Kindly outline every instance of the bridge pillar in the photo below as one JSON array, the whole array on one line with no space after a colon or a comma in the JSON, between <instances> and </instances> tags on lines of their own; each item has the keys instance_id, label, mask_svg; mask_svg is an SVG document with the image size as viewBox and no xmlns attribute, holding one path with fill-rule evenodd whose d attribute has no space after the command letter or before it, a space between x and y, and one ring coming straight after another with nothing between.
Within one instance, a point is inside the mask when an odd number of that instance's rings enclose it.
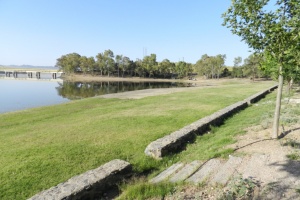
<instances>
[{"instance_id":1,"label":"bridge pillar","mask_svg":"<svg viewBox=\"0 0 300 200\"><path fill-rule=\"evenodd\" d=\"M39 80L40 78L40 72L36 72L36 76Z\"/></svg>"},{"instance_id":2,"label":"bridge pillar","mask_svg":"<svg viewBox=\"0 0 300 200\"><path fill-rule=\"evenodd\" d=\"M27 72L29 78L33 78L32 77L33 72Z\"/></svg>"},{"instance_id":3,"label":"bridge pillar","mask_svg":"<svg viewBox=\"0 0 300 200\"><path fill-rule=\"evenodd\" d=\"M55 79L56 79L57 76L56 73L52 73L52 78Z\"/></svg>"}]
</instances>

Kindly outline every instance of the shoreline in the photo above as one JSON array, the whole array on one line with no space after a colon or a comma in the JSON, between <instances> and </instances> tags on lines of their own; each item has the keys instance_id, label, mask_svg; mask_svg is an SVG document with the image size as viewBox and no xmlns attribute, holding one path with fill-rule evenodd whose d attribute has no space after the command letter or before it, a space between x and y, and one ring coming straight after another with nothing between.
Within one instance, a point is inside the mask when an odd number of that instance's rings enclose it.
<instances>
[{"instance_id":1,"label":"shoreline","mask_svg":"<svg viewBox=\"0 0 300 200\"><path fill-rule=\"evenodd\" d=\"M76 81L89 82L93 81L97 81L102 82L100 81L125 82L173 82L186 83L205 84L213 84L217 85L222 84L228 82L233 82L242 83L240 82L246 83L254 82L249 79L228 78L214 79L205 79L197 77L197 79L195 80L181 79L162 79L150 78L130 77L115 77L111 76L111 77L104 76L100 76L84 75L73 74L71 75L65 75L64 77L60 77L65 81L72 81L72 82ZM261 82L257 79L254 83L257 82Z\"/></svg>"},{"instance_id":2,"label":"shoreline","mask_svg":"<svg viewBox=\"0 0 300 200\"><path fill-rule=\"evenodd\" d=\"M131 77L117 77L109 76L111 77L106 76L102 76L84 75L73 74L71 75L67 75L61 78L64 80L71 81L115 81L134 82L184 82L188 80L180 79L161 79L149 78Z\"/></svg>"}]
</instances>

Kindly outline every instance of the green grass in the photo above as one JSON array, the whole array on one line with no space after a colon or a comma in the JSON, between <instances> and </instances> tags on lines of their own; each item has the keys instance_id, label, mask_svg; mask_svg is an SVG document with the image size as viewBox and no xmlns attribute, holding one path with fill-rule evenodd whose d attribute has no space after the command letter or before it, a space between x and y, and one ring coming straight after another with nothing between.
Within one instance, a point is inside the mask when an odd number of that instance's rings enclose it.
<instances>
[{"instance_id":1,"label":"green grass","mask_svg":"<svg viewBox=\"0 0 300 200\"><path fill-rule=\"evenodd\" d=\"M249 107L230 118L226 120L224 124L220 127L212 127L210 132L202 136L198 136L195 142L187 146L185 150L177 154L165 157L163 160L167 166L160 166L162 168L152 173L149 177L153 177L161 171L176 162L190 162L196 160L201 160L205 161L211 158L220 157L228 159L228 155L234 153L234 150L226 147L226 146L235 142L234 137L240 134L244 134L246 132L245 129L251 126L263 125L264 121L269 119L272 114L274 110L275 104L276 92L270 94L256 104ZM147 198L154 197L162 197L163 195L160 196L159 189L155 195L154 191L151 196L147 196L148 192L143 189L142 188L143 183L133 183L122 189L123 191L121 199L135 199L132 197L138 197L138 195L146 195ZM184 185L180 185L175 188L180 191ZM164 187L163 183L157 187Z\"/></svg>"},{"instance_id":2,"label":"green grass","mask_svg":"<svg viewBox=\"0 0 300 200\"><path fill-rule=\"evenodd\" d=\"M296 152L290 154L288 154L287 157L288 158L291 160L300 160L300 154Z\"/></svg>"},{"instance_id":3,"label":"green grass","mask_svg":"<svg viewBox=\"0 0 300 200\"><path fill-rule=\"evenodd\" d=\"M163 199L165 196L173 194L176 190L182 186L182 184L170 183L166 182L154 184L147 182L147 180L143 179L139 179L134 181L133 181L129 184L125 184L121 186L121 189L126 192L123 192L118 198L118 200L129 200L133 199L138 200L142 200L152 198L159 198Z\"/></svg>"},{"instance_id":4,"label":"green grass","mask_svg":"<svg viewBox=\"0 0 300 200\"><path fill-rule=\"evenodd\" d=\"M22 199L27 198L43 190L47 189L76 175L97 167L113 159L123 159L133 164L135 170L140 172L151 169L156 169L169 163L177 157L170 157L161 161L156 161L144 155L144 149L149 143L186 125L229 105L245 98L274 84L269 82L260 82L262 83L230 84L218 87L200 88L196 90L135 100L105 99L93 98L75 101L69 103L4 114L0 115L0 150L1 154L0 161L0 199ZM220 154L228 154L228 150L219 149L223 144L231 142L231 139L223 138L215 140L215 133L201 137L207 149L211 149L209 155L199 157L203 159ZM198 141L188 149L197 149ZM188 159L193 159L198 157L190 155ZM201 150L197 150L199 155L204 154ZM235 133L225 133L229 135ZM180 157L184 157L184 152Z\"/></svg>"},{"instance_id":5,"label":"green grass","mask_svg":"<svg viewBox=\"0 0 300 200\"><path fill-rule=\"evenodd\" d=\"M185 161L189 162L193 160L207 160L211 158L218 157L228 158L228 155L233 153L234 149L226 148L226 146L235 142L234 136L241 134L244 134L247 127L253 126L261 124L264 120L272 114L275 107L275 99L276 94L273 92L267 96L258 103L250 106L241 112L237 113L232 117L226 120L224 124L220 127L213 127L211 131L207 134L198 137L194 143L187 146L186 150L179 154L173 156L169 159Z\"/></svg>"}]
</instances>

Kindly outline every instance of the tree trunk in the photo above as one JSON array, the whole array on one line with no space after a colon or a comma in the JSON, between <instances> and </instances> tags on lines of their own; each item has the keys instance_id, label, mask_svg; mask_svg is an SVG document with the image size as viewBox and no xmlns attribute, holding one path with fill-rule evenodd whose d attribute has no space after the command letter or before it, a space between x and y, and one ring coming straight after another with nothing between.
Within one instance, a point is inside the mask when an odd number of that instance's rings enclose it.
<instances>
[{"instance_id":1,"label":"tree trunk","mask_svg":"<svg viewBox=\"0 0 300 200\"><path fill-rule=\"evenodd\" d=\"M283 85L282 64L281 66L280 64L279 71L279 83L277 92L276 105L274 116L273 128L272 137L273 139L278 138L279 132L279 121L280 117L281 101Z\"/></svg>"},{"instance_id":2,"label":"tree trunk","mask_svg":"<svg viewBox=\"0 0 300 200\"><path fill-rule=\"evenodd\" d=\"M290 97L290 92L293 86L293 78L291 78L288 82L288 94Z\"/></svg>"}]
</instances>

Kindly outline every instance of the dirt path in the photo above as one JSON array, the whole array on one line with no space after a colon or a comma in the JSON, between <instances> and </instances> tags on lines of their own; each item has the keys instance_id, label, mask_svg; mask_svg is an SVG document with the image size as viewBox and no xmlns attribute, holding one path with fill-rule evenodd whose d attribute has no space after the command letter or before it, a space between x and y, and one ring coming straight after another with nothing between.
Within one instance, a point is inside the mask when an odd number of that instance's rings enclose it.
<instances>
[{"instance_id":1,"label":"dirt path","mask_svg":"<svg viewBox=\"0 0 300 200\"><path fill-rule=\"evenodd\" d=\"M119 93L108 94L99 96L101 98L111 98L128 99L139 99L150 96L154 96L168 94L177 92L181 92L183 91L199 89L198 87L189 87L185 88L168 88L152 89L138 90L125 92Z\"/></svg>"},{"instance_id":2,"label":"dirt path","mask_svg":"<svg viewBox=\"0 0 300 200\"><path fill-rule=\"evenodd\" d=\"M300 193L296 192L300 189L300 161L288 157L291 156L295 156L299 155L300 145L300 124L286 128L286 133L288 133L285 137L279 140L270 140L269 137L271 133L272 129L263 129L261 126L249 128L247 134L238 137L236 143L229 147L238 148L236 154L244 155L245 162L236 169L238 173L242 174L244 179L250 177L258 182L260 186L259 190L263 199L300 199Z\"/></svg>"}]
</instances>

